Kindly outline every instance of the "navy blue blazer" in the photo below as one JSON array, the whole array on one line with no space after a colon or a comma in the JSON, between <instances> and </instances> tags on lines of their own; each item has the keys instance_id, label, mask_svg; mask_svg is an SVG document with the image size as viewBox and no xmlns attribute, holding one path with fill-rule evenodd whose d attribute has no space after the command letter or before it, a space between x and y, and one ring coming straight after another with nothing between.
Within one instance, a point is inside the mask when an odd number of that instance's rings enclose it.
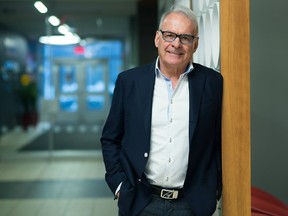
<instances>
[{"instance_id":1,"label":"navy blue blazer","mask_svg":"<svg viewBox=\"0 0 288 216\"><path fill-rule=\"evenodd\" d=\"M122 182L118 204L120 215L129 216L135 216L139 214L149 202L152 196L151 188L145 176L144 171L148 158L144 156L145 152L149 154L150 145L152 104L155 79L155 63L131 69L123 72L119 74L116 83L110 111L103 129L101 140L102 146L102 150L106 171L105 180L114 194L118 186ZM190 203L195 216L211 216L215 210L217 199L221 196L222 184L221 159L221 121L222 87L223 80L221 74L211 69L195 63L193 63L194 69L188 74L190 102L189 121L189 139L190 143L188 168L186 177L183 188L185 197Z\"/></svg>"}]
</instances>

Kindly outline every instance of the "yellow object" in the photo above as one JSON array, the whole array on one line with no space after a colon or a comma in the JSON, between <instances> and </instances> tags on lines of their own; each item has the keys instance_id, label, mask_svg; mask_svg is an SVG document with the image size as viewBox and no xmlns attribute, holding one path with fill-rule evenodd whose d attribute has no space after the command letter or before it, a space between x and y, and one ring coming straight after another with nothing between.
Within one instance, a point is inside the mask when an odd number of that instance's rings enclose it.
<instances>
[{"instance_id":1,"label":"yellow object","mask_svg":"<svg viewBox=\"0 0 288 216\"><path fill-rule=\"evenodd\" d=\"M20 83L24 86L26 86L30 84L31 80L30 76L26 74L22 74L24 75L21 75L20 79Z\"/></svg>"}]
</instances>

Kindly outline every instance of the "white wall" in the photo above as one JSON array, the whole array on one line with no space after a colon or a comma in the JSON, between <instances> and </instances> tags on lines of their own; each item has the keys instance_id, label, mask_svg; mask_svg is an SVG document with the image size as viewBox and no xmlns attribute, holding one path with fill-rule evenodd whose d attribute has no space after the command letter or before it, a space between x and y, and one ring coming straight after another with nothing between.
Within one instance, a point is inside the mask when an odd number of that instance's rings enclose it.
<instances>
[{"instance_id":1,"label":"white wall","mask_svg":"<svg viewBox=\"0 0 288 216\"><path fill-rule=\"evenodd\" d=\"M250 0L251 30L251 134L252 156L252 184L259 187L272 194L288 204L288 66L288 15L287 11L288 5L288 0L260 0L262 1ZM238 30L241 31L241 25Z\"/></svg>"}]
</instances>

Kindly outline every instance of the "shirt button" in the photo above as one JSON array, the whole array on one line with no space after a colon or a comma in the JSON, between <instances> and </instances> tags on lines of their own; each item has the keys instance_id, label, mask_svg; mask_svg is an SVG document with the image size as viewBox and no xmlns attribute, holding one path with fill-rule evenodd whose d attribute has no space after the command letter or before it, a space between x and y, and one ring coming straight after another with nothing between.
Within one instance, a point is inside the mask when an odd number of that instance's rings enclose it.
<instances>
[{"instance_id":1,"label":"shirt button","mask_svg":"<svg viewBox=\"0 0 288 216\"><path fill-rule=\"evenodd\" d=\"M148 157L148 153L146 151L144 154L145 159L146 158Z\"/></svg>"}]
</instances>

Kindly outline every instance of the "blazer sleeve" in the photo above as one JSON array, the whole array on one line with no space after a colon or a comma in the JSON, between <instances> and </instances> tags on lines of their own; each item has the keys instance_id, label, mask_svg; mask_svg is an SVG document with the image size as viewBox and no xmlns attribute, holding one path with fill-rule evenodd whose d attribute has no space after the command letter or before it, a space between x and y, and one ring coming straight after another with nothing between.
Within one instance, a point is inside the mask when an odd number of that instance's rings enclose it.
<instances>
[{"instance_id":1,"label":"blazer sleeve","mask_svg":"<svg viewBox=\"0 0 288 216\"><path fill-rule=\"evenodd\" d=\"M222 123L221 125L222 119L222 107L223 87L223 79L221 75L220 73L218 97L218 110L216 122L217 122L216 131L216 148L217 172L217 192L216 197L218 201L221 197L222 193L222 140L221 136L222 132L221 133Z\"/></svg>"},{"instance_id":2,"label":"blazer sleeve","mask_svg":"<svg viewBox=\"0 0 288 216\"><path fill-rule=\"evenodd\" d=\"M121 182L123 182L126 177L120 159L121 146L121 142L123 135L124 122L123 101L123 87L122 83L121 72L117 78L113 95L112 101L111 108L103 128L102 135L100 140L102 145L102 150L103 158L106 170L105 179L112 192L114 193Z\"/></svg>"}]
</instances>

